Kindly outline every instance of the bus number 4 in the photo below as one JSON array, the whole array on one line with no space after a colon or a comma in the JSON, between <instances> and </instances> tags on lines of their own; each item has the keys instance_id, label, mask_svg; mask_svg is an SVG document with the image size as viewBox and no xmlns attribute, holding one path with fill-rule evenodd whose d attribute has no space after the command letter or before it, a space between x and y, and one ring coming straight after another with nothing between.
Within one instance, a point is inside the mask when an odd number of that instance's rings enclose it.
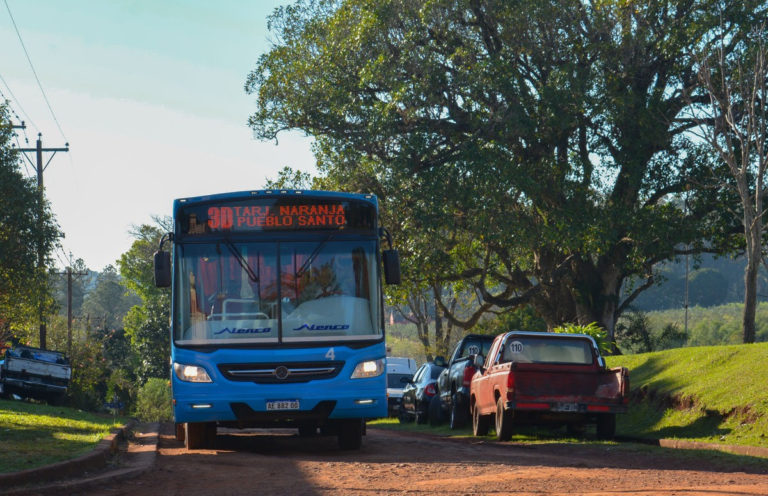
<instances>
[{"instance_id":1,"label":"bus number 4","mask_svg":"<svg viewBox=\"0 0 768 496\"><path fill-rule=\"evenodd\" d=\"M335 360L335 353L334 348L329 348L329 349L325 355L326 358L330 360Z\"/></svg>"}]
</instances>

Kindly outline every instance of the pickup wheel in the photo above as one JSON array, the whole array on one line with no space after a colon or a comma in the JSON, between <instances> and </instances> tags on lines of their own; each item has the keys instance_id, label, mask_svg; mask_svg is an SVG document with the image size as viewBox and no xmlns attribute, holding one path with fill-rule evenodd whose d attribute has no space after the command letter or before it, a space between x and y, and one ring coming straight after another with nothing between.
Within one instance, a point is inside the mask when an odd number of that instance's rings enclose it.
<instances>
[{"instance_id":1,"label":"pickup wheel","mask_svg":"<svg viewBox=\"0 0 768 496\"><path fill-rule=\"evenodd\" d=\"M439 395L435 395L430 401L429 406L429 424L434 427L440 425L443 421L442 404Z\"/></svg>"},{"instance_id":2,"label":"pickup wheel","mask_svg":"<svg viewBox=\"0 0 768 496\"><path fill-rule=\"evenodd\" d=\"M479 409L476 405L473 409L473 436L483 436L487 435L490 425L488 416L482 415L479 413Z\"/></svg>"},{"instance_id":3,"label":"pickup wheel","mask_svg":"<svg viewBox=\"0 0 768 496\"><path fill-rule=\"evenodd\" d=\"M504 405L504 401L500 396L497 401L497 405L495 419L496 438L500 441L507 441L511 439L512 435L514 415L514 410L505 410Z\"/></svg>"},{"instance_id":4,"label":"pickup wheel","mask_svg":"<svg viewBox=\"0 0 768 496\"><path fill-rule=\"evenodd\" d=\"M616 421L616 417L615 413L611 413L607 414L600 414L597 418L597 438L603 440L611 440L615 437Z\"/></svg>"},{"instance_id":5,"label":"pickup wheel","mask_svg":"<svg viewBox=\"0 0 768 496\"><path fill-rule=\"evenodd\" d=\"M451 397L451 402L449 423L450 429L454 430L461 428L465 426L467 422L467 414L466 410L459 407L457 400L457 395L454 393Z\"/></svg>"}]
</instances>

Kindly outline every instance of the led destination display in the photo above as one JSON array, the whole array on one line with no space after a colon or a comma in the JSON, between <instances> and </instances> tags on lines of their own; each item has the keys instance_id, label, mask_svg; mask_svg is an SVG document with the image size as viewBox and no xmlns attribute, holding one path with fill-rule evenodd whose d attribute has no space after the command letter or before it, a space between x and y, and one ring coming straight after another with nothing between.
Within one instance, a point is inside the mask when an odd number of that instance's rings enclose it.
<instances>
[{"instance_id":1,"label":"led destination display","mask_svg":"<svg viewBox=\"0 0 768 496\"><path fill-rule=\"evenodd\" d=\"M183 213L179 218L181 222L181 232L190 235L198 235L225 232L245 232L275 230L304 230L308 229L335 230L348 228L373 229L374 207L363 203L343 202L329 203L317 201L309 202L279 203L275 200L266 199L225 204L201 205L183 208Z\"/></svg>"}]
</instances>

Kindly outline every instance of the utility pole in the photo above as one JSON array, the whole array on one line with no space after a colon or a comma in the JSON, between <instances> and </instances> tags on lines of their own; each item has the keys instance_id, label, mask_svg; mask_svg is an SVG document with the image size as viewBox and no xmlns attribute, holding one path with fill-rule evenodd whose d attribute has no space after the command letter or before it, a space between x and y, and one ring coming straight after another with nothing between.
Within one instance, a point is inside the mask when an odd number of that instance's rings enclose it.
<instances>
[{"instance_id":1,"label":"utility pole","mask_svg":"<svg viewBox=\"0 0 768 496\"><path fill-rule=\"evenodd\" d=\"M71 357L72 341L72 324L73 320L72 303L72 279L73 275L82 276L89 274L86 272L73 272L71 265L71 254L70 256L70 264L62 274L66 274L67 278L67 355Z\"/></svg>"},{"instance_id":2,"label":"utility pole","mask_svg":"<svg viewBox=\"0 0 768 496\"><path fill-rule=\"evenodd\" d=\"M35 153L36 159L36 163L38 194L38 227L42 232L44 199L43 172L57 152L69 152L69 146L67 142L63 148L43 148L41 134L39 132L35 148L19 148L18 150L25 153ZM47 328L45 312L44 298L41 297L39 303L39 326L40 348L45 349L46 345ZM43 247L43 243L39 242L37 246L38 264L38 269L41 273L45 273L45 253ZM47 162L43 166L43 153L52 153Z\"/></svg>"}]
</instances>

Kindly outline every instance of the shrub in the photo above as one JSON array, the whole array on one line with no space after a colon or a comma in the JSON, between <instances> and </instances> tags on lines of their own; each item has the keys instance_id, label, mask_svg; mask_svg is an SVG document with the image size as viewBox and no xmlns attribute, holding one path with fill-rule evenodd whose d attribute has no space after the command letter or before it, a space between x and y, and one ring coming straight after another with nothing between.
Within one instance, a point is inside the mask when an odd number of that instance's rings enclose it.
<instances>
[{"instance_id":1,"label":"shrub","mask_svg":"<svg viewBox=\"0 0 768 496\"><path fill-rule=\"evenodd\" d=\"M145 384L139 390L136 405L136 415L141 421L148 422L155 422L168 421L172 419L171 398L171 391L168 379L154 378L149 378Z\"/></svg>"},{"instance_id":2,"label":"shrub","mask_svg":"<svg viewBox=\"0 0 768 496\"><path fill-rule=\"evenodd\" d=\"M602 354L610 354L611 350L611 344L605 330L598 326L596 322L593 322L587 325L580 325L567 323L562 326L557 327L553 329L553 332L567 334L585 334L591 336L596 342Z\"/></svg>"}]
</instances>

